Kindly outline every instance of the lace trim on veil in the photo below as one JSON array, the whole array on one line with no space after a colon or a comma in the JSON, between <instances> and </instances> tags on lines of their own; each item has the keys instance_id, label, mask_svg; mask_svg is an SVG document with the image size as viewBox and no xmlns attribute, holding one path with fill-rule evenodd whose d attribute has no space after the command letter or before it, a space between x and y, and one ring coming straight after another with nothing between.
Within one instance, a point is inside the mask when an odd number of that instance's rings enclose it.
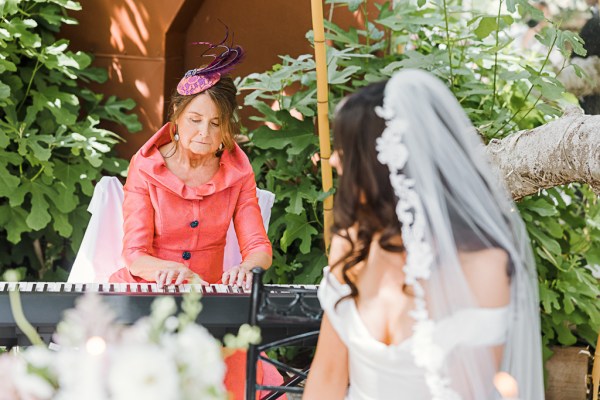
<instances>
[{"instance_id":1,"label":"lace trim on veil","mask_svg":"<svg viewBox=\"0 0 600 400\"><path fill-rule=\"evenodd\" d=\"M420 283L430 278L433 259L433 252L425 238L426 226L425 215L420 197L414 188L414 181L402 173L408 159L409 153L407 147L403 142L403 137L408 128L408 122L396 116L385 95L383 107L375 107L375 113L386 121L386 128L376 142L376 149L378 153L378 159L382 164L387 165L390 171L390 180L398 200L396 211L398 218L402 225L402 237L407 253L406 263L403 269L405 274L406 284L413 286L415 297L415 309L410 313L414 321L411 351L416 365L424 369L426 382L433 400L460 400L460 396L449 387L450 380L442 374L441 369L443 364L444 352L434 341L435 322L430 318L426 303L424 286Z\"/></svg>"}]
</instances>

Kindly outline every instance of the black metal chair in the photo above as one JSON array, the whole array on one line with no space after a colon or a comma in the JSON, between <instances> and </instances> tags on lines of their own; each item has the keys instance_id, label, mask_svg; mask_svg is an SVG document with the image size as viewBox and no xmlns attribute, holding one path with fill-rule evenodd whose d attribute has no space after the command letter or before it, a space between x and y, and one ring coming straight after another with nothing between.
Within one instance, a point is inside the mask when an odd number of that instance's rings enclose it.
<instances>
[{"instance_id":1,"label":"black metal chair","mask_svg":"<svg viewBox=\"0 0 600 400\"><path fill-rule=\"evenodd\" d=\"M269 337L262 336L262 344L250 346L247 353L246 376L246 400L256 400L256 391L266 391L267 395L262 395L261 400L268 400L277 399L285 393L303 393L303 388L299 384L306 380L310 366L309 364L301 368L291 366L284 362L269 358L263 355L265 351L288 346L315 347L318 337L323 312L318 301L316 289L270 285L264 285L262 281L264 273L263 268L254 268L250 310L249 323L260 328L269 327ZM258 384L257 379L257 365L259 360L273 365L281 372L288 376L282 386L269 386Z\"/></svg>"}]
</instances>

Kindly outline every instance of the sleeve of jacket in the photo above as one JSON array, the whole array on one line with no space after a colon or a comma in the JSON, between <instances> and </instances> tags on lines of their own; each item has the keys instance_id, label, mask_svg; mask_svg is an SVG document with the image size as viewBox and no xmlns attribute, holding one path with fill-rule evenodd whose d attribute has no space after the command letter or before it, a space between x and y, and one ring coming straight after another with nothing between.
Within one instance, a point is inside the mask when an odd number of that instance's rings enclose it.
<instances>
[{"instance_id":1,"label":"sleeve of jacket","mask_svg":"<svg viewBox=\"0 0 600 400\"><path fill-rule=\"evenodd\" d=\"M265 231L259 206L256 194L256 185L253 173L248 173L242 180L242 184L234 212L233 220L243 261L251 254L255 252L262 251L272 255L272 247Z\"/></svg>"},{"instance_id":2,"label":"sleeve of jacket","mask_svg":"<svg viewBox=\"0 0 600 400\"><path fill-rule=\"evenodd\" d=\"M137 153L131 161L124 190L123 215L124 219L123 258L128 268L138 257L144 255L152 255L153 247L155 212L149 193L148 184L141 174L136 161Z\"/></svg>"}]
</instances>

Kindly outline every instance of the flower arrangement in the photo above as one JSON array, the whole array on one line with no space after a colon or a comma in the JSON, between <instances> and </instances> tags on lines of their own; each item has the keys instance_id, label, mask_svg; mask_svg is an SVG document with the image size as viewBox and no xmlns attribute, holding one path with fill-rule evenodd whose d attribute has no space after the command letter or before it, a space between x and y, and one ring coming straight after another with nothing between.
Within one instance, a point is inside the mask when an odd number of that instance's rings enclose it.
<instances>
[{"instance_id":1,"label":"flower arrangement","mask_svg":"<svg viewBox=\"0 0 600 400\"><path fill-rule=\"evenodd\" d=\"M63 320L59 323L50 348L39 344L5 353L0 355L0 400L81 400L124 400L141 399L148 400L227 399L228 395L223 384L225 372L224 356L233 351L232 347L241 348L260 341L259 328L243 325L237 336L228 335L224 338L225 348L204 328L194 322L201 309L200 294L192 293L184 296L182 303L182 311L178 316L175 300L170 296L159 297L153 303L150 315L127 327L116 322L116 315L102 300L99 294L86 294L79 299L75 308L66 312ZM34 338L31 343L40 343Z\"/></svg>"}]
</instances>

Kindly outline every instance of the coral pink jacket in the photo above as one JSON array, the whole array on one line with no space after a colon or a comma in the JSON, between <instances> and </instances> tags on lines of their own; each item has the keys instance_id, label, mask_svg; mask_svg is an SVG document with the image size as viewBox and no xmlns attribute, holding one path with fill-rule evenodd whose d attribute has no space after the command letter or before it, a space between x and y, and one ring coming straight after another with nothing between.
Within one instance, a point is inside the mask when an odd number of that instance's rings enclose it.
<instances>
[{"instance_id":1,"label":"coral pink jacket","mask_svg":"<svg viewBox=\"0 0 600 400\"><path fill-rule=\"evenodd\" d=\"M253 252L261 251L272 254L272 249L264 228L256 194L255 178L247 156L237 145L232 151L225 150L221 157L219 170L209 182L197 187L188 187L167 168L158 147L171 141L169 133L170 124L166 124L132 157L124 190L123 216L124 222L123 257L127 266L112 274L110 282L140 282L144 280L130 274L128 268L141 255L151 255L162 259L182 262L209 283L218 283L222 277L225 240L229 224L233 220L243 260Z\"/></svg>"}]
</instances>

